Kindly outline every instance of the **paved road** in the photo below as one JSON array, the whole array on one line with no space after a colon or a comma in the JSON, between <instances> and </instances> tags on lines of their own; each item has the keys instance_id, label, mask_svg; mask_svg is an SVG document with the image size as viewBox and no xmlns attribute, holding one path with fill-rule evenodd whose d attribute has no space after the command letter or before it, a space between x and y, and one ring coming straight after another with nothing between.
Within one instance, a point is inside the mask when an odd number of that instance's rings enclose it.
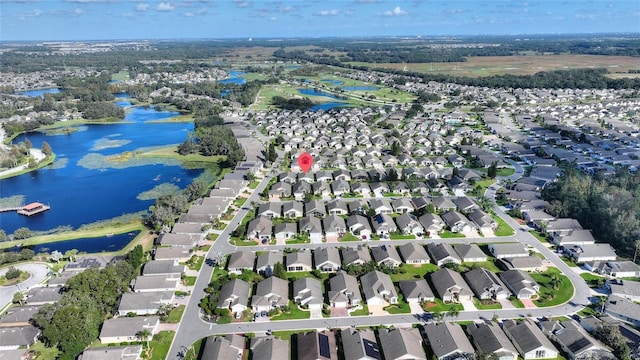
<instances>
[{"instance_id":1,"label":"paved road","mask_svg":"<svg viewBox=\"0 0 640 360\"><path fill-rule=\"evenodd\" d=\"M10 286L0 286L0 309L3 309L8 304L12 302L13 296L17 291L27 291L33 287L41 283L46 279L50 269L45 263L20 263L22 264L13 265L20 270L27 271L31 274L31 277L25 281L19 284ZM5 274L9 267L9 266L0 269L0 275Z\"/></svg>"}]
</instances>

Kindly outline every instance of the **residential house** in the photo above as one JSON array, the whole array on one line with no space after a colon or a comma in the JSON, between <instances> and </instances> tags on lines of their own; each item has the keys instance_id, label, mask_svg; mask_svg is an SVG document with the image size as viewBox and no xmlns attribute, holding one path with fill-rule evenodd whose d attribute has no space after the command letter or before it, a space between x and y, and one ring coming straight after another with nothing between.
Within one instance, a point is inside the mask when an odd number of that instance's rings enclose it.
<instances>
[{"instance_id":1,"label":"residential house","mask_svg":"<svg viewBox=\"0 0 640 360\"><path fill-rule=\"evenodd\" d=\"M430 279L440 298L446 303L465 301L471 301L473 294L467 284L459 273L447 268L443 268L430 274Z\"/></svg>"},{"instance_id":2,"label":"residential house","mask_svg":"<svg viewBox=\"0 0 640 360\"><path fill-rule=\"evenodd\" d=\"M40 305L48 304L52 304L58 301L62 298L63 294L63 289L60 287L32 287L29 291L25 297L25 304L33 306Z\"/></svg>"},{"instance_id":3,"label":"residential house","mask_svg":"<svg viewBox=\"0 0 640 360\"><path fill-rule=\"evenodd\" d=\"M111 344L125 342L132 342L144 340L139 335L142 330L149 330L149 340L157 332L160 321L159 316L147 316L145 317L126 317L114 318L105 320L100 331L99 339L102 344Z\"/></svg>"},{"instance_id":4,"label":"residential house","mask_svg":"<svg viewBox=\"0 0 640 360\"><path fill-rule=\"evenodd\" d=\"M461 359L473 359L475 351L464 332L462 328L458 323L448 322L441 322L443 323L427 324L424 328L428 343L436 359L440 360Z\"/></svg>"},{"instance_id":5,"label":"residential house","mask_svg":"<svg viewBox=\"0 0 640 360\"><path fill-rule=\"evenodd\" d=\"M476 210L480 209L480 208L473 200L468 197L464 196L460 197L458 197L452 198L452 202L456 205L458 211L464 214L468 214Z\"/></svg>"},{"instance_id":6,"label":"residential house","mask_svg":"<svg viewBox=\"0 0 640 360\"><path fill-rule=\"evenodd\" d=\"M310 309L322 309L323 303L322 285L320 281L314 278L306 277L297 279L293 283L293 299L298 305L307 307Z\"/></svg>"},{"instance_id":7,"label":"residential house","mask_svg":"<svg viewBox=\"0 0 640 360\"><path fill-rule=\"evenodd\" d=\"M472 228L464 216L460 213L456 211L447 211L441 215L443 221L444 221L446 228L455 233L459 232L463 232L470 231Z\"/></svg>"},{"instance_id":8,"label":"residential house","mask_svg":"<svg viewBox=\"0 0 640 360\"><path fill-rule=\"evenodd\" d=\"M179 265L179 262L176 260L153 260L145 263L143 267L142 275L164 275L168 276L173 279L180 279L181 275L186 269L186 265Z\"/></svg>"},{"instance_id":9,"label":"residential house","mask_svg":"<svg viewBox=\"0 0 640 360\"><path fill-rule=\"evenodd\" d=\"M311 200L304 203L305 215L306 216L323 217L327 215L326 209L324 204L325 203L319 200Z\"/></svg>"},{"instance_id":10,"label":"residential house","mask_svg":"<svg viewBox=\"0 0 640 360\"><path fill-rule=\"evenodd\" d=\"M430 213L426 213L419 217L418 219L421 225L425 231L425 236L435 235L439 233L444 229L445 225L443 219L439 215Z\"/></svg>"},{"instance_id":11,"label":"residential house","mask_svg":"<svg viewBox=\"0 0 640 360\"><path fill-rule=\"evenodd\" d=\"M519 299L530 299L536 295L539 291L539 286L535 280L527 273L518 269L512 269L502 272L499 276L508 289Z\"/></svg>"},{"instance_id":12,"label":"residential house","mask_svg":"<svg viewBox=\"0 0 640 360\"><path fill-rule=\"evenodd\" d=\"M290 183L282 182L277 182L270 188L269 193L269 197L272 198L288 198L292 196L292 186Z\"/></svg>"},{"instance_id":13,"label":"residential house","mask_svg":"<svg viewBox=\"0 0 640 360\"><path fill-rule=\"evenodd\" d=\"M393 219L390 215L381 213L375 215L372 219L373 230L376 234L382 238L388 238L389 234L397 231L397 227Z\"/></svg>"},{"instance_id":14,"label":"residential house","mask_svg":"<svg viewBox=\"0 0 640 360\"><path fill-rule=\"evenodd\" d=\"M604 312L614 318L631 324L635 326L640 326L640 305L633 301L616 295L610 295L605 303Z\"/></svg>"},{"instance_id":15,"label":"residential house","mask_svg":"<svg viewBox=\"0 0 640 360\"><path fill-rule=\"evenodd\" d=\"M547 222L546 226L543 227L543 231L553 237L559 236L570 232L573 230L581 230L583 229L580 223L576 219L570 218L557 218Z\"/></svg>"},{"instance_id":16,"label":"residential house","mask_svg":"<svg viewBox=\"0 0 640 360\"><path fill-rule=\"evenodd\" d=\"M410 359L415 360L427 360L425 353L422 346L422 336L417 328L396 328L392 329L382 329L378 332L385 360L406 360Z\"/></svg>"},{"instance_id":17,"label":"residential house","mask_svg":"<svg viewBox=\"0 0 640 360\"><path fill-rule=\"evenodd\" d=\"M256 239L263 243L267 242L272 238L272 233L273 223L268 217L258 216L249 222L247 228L247 239Z\"/></svg>"},{"instance_id":18,"label":"residential house","mask_svg":"<svg viewBox=\"0 0 640 360\"><path fill-rule=\"evenodd\" d=\"M570 360L587 359L607 359L611 360L615 359L611 351L607 349L605 345L596 340L590 335L577 323L573 320L566 320L564 321L544 319L538 323L544 334L555 343L557 343Z\"/></svg>"},{"instance_id":19,"label":"residential house","mask_svg":"<svg viewBox=\"0 0 640 360\"><path fill-rule=\"evenodd\" d=\"M247 282L240 279L233 279L222 285L219 292L217 307L230 310L234 314L243 313L248 307L248 303L250 286Z\"/></svg>"},{"instance_id":20,"label":"residential house","mask_svg":"<svg viewBox=\"0 0 640 360\"><path fill-rule=\"evenodd\" d=\"M230 334L223 336L213 336L207 337L203 345L204 349L202 351L202 359L234 360L240 359L244 353L245 345L245 339L243 336L236 334Z\"/></svg>"},{"instance_id":21,"label":"residential house","mask_svg":"<svg viewBox=\"0 0 640 360\"><path fill-rule=\"evenodd\" d=\"M523 359L543 359L556 358L558 355L558 351L551 342L547 339L539 328L530 319L526 319L518 323L512 320L503 320L503 330L513 343Z\"/></svg>"},{"instance_id":22,"label":"residential house","mask_svg":"<svg viewBox=\"0 0 640 360\"><path fill-rule=\"evenodd\" d=\"M340 197L351 192L351 188L348 182L344 180L338 179L340 180L335 180L331 185L331 189L334 196L339 197Z\"/></svg>"},{"instance_id":23,"label":"residential house","mask_svg":"<svg viewBox=\"0 0 640 360\"><path fill-rule=\"evenodd\" d=\"M351 191L355 194L361 195L361 196L365 197L369 197L371 192L371 190L368 184L369 183L361 182L356 182L358 183L353 183L351 186Z\"/></svg>"},{"instance_id":24,"label":"residential house","mask_svg":"<svg viewBox=\"0 0 640 360\"><path fill-rule=\"evenodd\" d=\"M280 308L288 305L289 299L289 282L274 276L268 278L257 283L254 294L251 299L251 307L254 312L265 311L270 311L276 308Z\"/></svg>"},{"instance_id":25,"label":"residential house","mask_svg":"<svg viewBox=\"0 0 640 360\"><path fill-rule=\"evenodd\" d=\"M349 231L354 235L359 236L363 240L370 240L372 231L367 218L361 215L351 215L346 219L346 224Z\"/></svg>"},{"instance_id":26,"label":"residential house","mask_svg":"<svg viewBox=\"0 0 640 360\"><path fill-rule=\"evenodd\" d=\"M308 235L311 243L321 243L323 238L322 223L321 219L317 217L311 215L307 215L298 221L298 228L299 232Z\"/></svg>"},{"instance_id":27,"label":"residential house","mask_svg":"<svg viewBox=\"0 0 640 360\"><path fill-rule=\"evenodd\" d=\"M498 225L496 221L488 214L483 211L478 209L479 210L475 210L468 214L468 217L478 230L482 232L491 232L495 230Z\"/></svg>"},{"instance_id":28,"label":"residential house","mask_svg":"<svg viewBox=\"0 0 640 360\"><path fill-rule=\"evenodd\" d=\"M617 259L614 249L607 243L598 243L596 244L590 244L574 245L568 248L565 248L565 252L577 263L583 263L591 261L613 261Z\"/></svg>"},{"instance_id":29,"label":"residential house","mask_svg":"<svg viewBox=\"0 0 640 360\"><path fill-rule=\"evenodd\" d=\"M275 219L281 217L282 205L279 203L271 202L267 202L259 205L257 212L257 216L263 216L270 219Z\"/></svg>"},{"instance_id":30,"label":"residential house","mask_svg":"<svg viewBox=\"0 0 640 360\"><path fill-rule=\"evenodd\" d=\"M566 232L560 232L556 233L552 238L553 243L559 246L568 247L572 245L595 244L595 239L590 230L580 229L582 230L573 230Z\"/></svg>"},{"instance_id":31,"label":"residential house","mask_svg":"<svg viewBox=\"0 0 640 360\"><path fill-rule=\"evenodd\" d=\"M491 253L497 259L530 256L529 252L522 243L498 243L496 244L489 244L488 248Z\"/></svg>"},{"instance_id":32,"label":"residential house","mask_svg":"<svg viewBox=\"0 0 640 360\"><path fill-rule=\"evenodd\" d=\"M337 248L331 247L322 247L314 250L313 253L315 268L321 271L326 272L333 272L337 271L341 269L341 262L339 252Z\"/></svg>"},{"instance_id":33,"label":"residential house","mask_svg":"<svg viewBox=\"0 0 640 360\"><path fill-rule=\"evenodd\" d=\"M622 278L629 277L640 277L640 265L636 264L631 261L593 261L585 263L585 268L595 273L613 277Z\"/></svg>"},{"instance_id":34,"label":"residential house","mask_svg":"<svg viewBox=\"0 0 640 360\"><path fill-rule=\"evenodd\" d=\"M201 238L201 236L196 236L185 234L178 234L166 233L158 236L157 243L162 246L177 247L185 248L190 249L196 246L198 242Z\"/></svg>"},{"instance_id":35,"label":"residential house","mask_svg":"<svg viewBox=\"0 0 640 360\"><path fill-rule=\"evenodd\" d=\"M408 213L414 211L413 205L409 199L404 197L402 198L397 198L393 200L392 199L391 205L394 210L394 212L399 214Z\"/></svg>"},{"instance_id":36,"label":"residential house","mask_svg":"<svg viewBox=\"0 0 640 360\"><path fill-rule=\"evenodd\" d=\"M227 270L229 273L241 275L243 271L253 271L254 267L255 259L255 254L251 251L238 251L229 255L227 266Z\"/></svg>"},{"instance_id":37,"label":"residential house","mask_svg":"<svg viewBox=\"0 0 640 360\"><path fill-rule=\"evenodd\" d=\"M513 345L504 332L496 322L484 322L482 323L472 323L467 325L466 329L478 351L484 354L494 354L498 360L518 360L518 352Z\"/></svg>"},{"instance_id":38,"label":"residential house","mask_svg":"<svg viewBox=\"0 0 640 360\"><path fill-rule=\"evenodd\" d=\"M390 245L383 245L371 247L371 251L373 259L378 265L383 265L392 268L399 266L402 262L398 253L395 247Z\"/></svg>"},{"instance_id":39,"label":"residential house","mask_svg":"<svg viewBox=\"0 0 640 360\"><path fill-rule=\"evenodd\" d=\"M425 279L416 279L414 280L405 280L399 281L399 287L402 294L406 302L411 303L416 303L421 304L427 302L431 302L435 301L435 297L430 287Z\"/></svg>"},{"instance_id":40,"label":"residential house","mask_svg":"<svg viewBox=\"0 0 640 360\"><path fill-rule=\"evenodd\" d=\"M343 262L343 266L354 265L362 265L371 262L372 260L370 253L368 248L360 246L356 248L342 248L341 251Z\"/></svg>"},{"instance_id":41,"label":"residential house","mask_svg":"<svg viewBox=\"0 0 640 360\"><path fill-rule=\"evenodd\" d=\"M274 267L276 263L284 264L283 257L283 253L280 251L268 251L262 253L257 256L256 263L256 272L263 275L267 277L271 276Z\"/></svg>"},{"instance_id":42,"label":"residential house","mask_svg":"<svg viewBox=\"0 0 640 360\"><path fill-rule=\"evenodd\" d=\"M312 271L312 259L311 252L307 250L301 250L294 252L290 253L285 256L285 267L288 272Z\"/></svg>"},{"instance_id":43,"label":"residential house","mask_svg":"<svg viewBox=\"0 0 640 360\"><path fill-rule=\"evenodd\" d=\"M499 259L496 263L500 267L505 270L516 269L524 271L538 271L542 269L542 259L536 256L530 255L532 256L516 257L508 257Z\"/></svg>"},{"instance_id":44,"label":"residential house","mask_svg":"<svg viewBox=\"0 0 640 360\"><path fill-rule=\"evenodd\" d=\"M175 291L180 281L180 279L171 278L167 275L148 275L146 276L139 276L135 278L132 282L132 288L134 292L144 292L167 291Z\"/></svg>"},{"instance_id":45,"label":"residential house","mask_svg":"<svg viewBox=\"0 0 640 360\"><path fill-rule=\"evenodd\" d=\"M333 307L351 307L358 306L362 300L357 279L354 277L341 270L334 276L329 279L329 287L328 296L329 304Z\"/></svg>"},{"instance_id":46,"label":"residential house","mask_svg":"<svg viewBox=\"0 0 640 360\"><path fill-rule=\"evenodd\" d=\"M425 249L422 245L412 242L410 242L405 244L398 247L398 249L403 259L406 264L412 264L417 265L426 264L430 263L430 259Z\"/></svg>"},{"instance_id":47,"label":"residential house","mask_svg":"<svg viewBox=\"0 0 640 360\"><path fill-rule=\"evenodd\" d=\"M470 244L457 244L453 245L453 249L459 256L462 262L482 262L487 261L487 256L480 248L476 243L472 243Z\"/></svg>"},{"instance_id":48,"label":"residential house","mask_svg":"<svg viewBox=\"0 0 640 360\"><path fill-rule=\"evenodd\" d=\"M299 218L303 216L304 215L303 208L303 203L298 201L288 201L283 204L282 207L283 216L290 219L295 218Z\"/></svg>"},{"instance_id":49,"label":"residential house","mask_svg":"<svg viewBox=\"0 0 640 360\"><path fill-rule=\"evenodd\" d=\"M284 359L289 359L289 342L272 336L268 336L266 337L258 337L252 338L250 342L251 358L253 360L261 360Z\"/></svg>"},{"instance_id":50,"label":"residential house","mask_svg":"<svg viewBox=\"0 0 640 360\"><path fill-rule=\"evenodd\" d=\"M329 215L346 215L349 213L347 205L345 201L341 199L336 199L329 201L327 204L327 210Z\"/></svg>"},{"instance_id":51,"label":"residential house","mask_svg":"<svg viewBox=\"0 0 640 360\"><path fill-rule=\"evenodd\" d=\"M174 295L175 291L158 291L156 292L138 292L124 293L121 297L117 312L119 316L126 316L131 313L139 316L156 314L161 306L172 304L174 300Z\"/></svg>"},{"instance_id":52,"label":"residential house","mask_svg":"<svg viewBox=\"0 0 640 360\"><path fill-rule=\"evenodd\" d=\"M143 347L142 345L130 345L126 346L119 346L99 347L91 348L84 350L77 360L109 360L113 359L128 360L136 360L141 359Z\"/></svg>"},{"instance_id":53,"label":"residential house","mask_svg":"<svg viewBox=\"0 0 640 360\"><path fill-rule=\"evenodd\" d=\"M461 259L453 249L452 246L446 243L428 243L427 246L427 251L431 258L434 264L438 266L443 266L450 263L461 264Z\"/></svg>"},{"instance_id":54,"label":"residential house","mask_svg":"<svg viewBox=\"0 0 640 360\"><path fill-rule=\"evenodd\" d=\"M347 228L345 220L341 217L337 215L333 214L322 219L322 224L326 241L337 241L341 237L345 235Z\"/></svg>"},{"instance_id":55,"label":"residential house","mask_svg":"<svg viewBox=\"0 0 640 360\"><path fill-rule=\"evenodd\" d=\"M336 341L334 332L326 330L321 331L316 331L298 334L296 339L297 343L297 360L338 360L338 354Z\"/></svg>"},{"instance_id":56,"label":"residential house","mask_svg":"<svg viewBox=\"0 0 640 360\"><path fill-rule=\"evenodd\" d=\"M441 196L437 196L430 199L432 203L438 211L443 212L452 211L456 210L457 206L454 204L450 198Z\"/></svg>"},{"instance_id":57,"label":"residential house","mask_svg":"<svg viewBox=\"0 0 640 360\"><path fill-rule=\"evenodd\" d=\"M395 219L399 230L403 233L406 234L421 235L424 231L422 226L416 217L412 214L404 213L399 216Z\"/></svg>"},{"instance_id":58,"label":"residential house","mask_svg":"<svg viewBox=\"0 0 640 360\"><path fill-rule=\"evenodd\" d=\"M640 302L640 282L628 280L613 280L607 282L607 286L610 290L610 294L636 302Z\"/></svg>"},{"instance_id":59,"label":"residential house","mask_svg":"<svg viewBox=\"0 0 640 360\"><path fill-rule=\"evenodd\" d=\"M483 300L493 300L508 299L511 294L510 292L498 277L496 274L484 268L476 268L464 274L467 283L478 299Z\"/></svg>"},{"instance_id":60,"label":"residential house","mask_svg":"<svg viewBox=\"0 0 640 360\"><path fill-rule=\"evenodd\" d=\"M360 281L367 305L379 305L394 304L398 302L398 296L392 281L389 275L380 272L376 270L360 276Z\"/></svg>"},{"instance_id":61,"label":"residential house","mask_svg":"<svg viewBox=\"0 0 640 360\"><path fill-rule=\"evenodd\" d=\"M369 208L375 211L376 214L392 214L393 212L393 208L387 199L371 199L369 202Z\"/></svg>"},{"instance_id":62,"label":"residential house","mask_svg":"<svg viewBox=\"0 0 640 360\"><path fill-rule=\"evenodd\" d=\"M21 348L29 348L34 344L41 333L40 329L32 325L25 325L27 326L22 326L0 327L0 355L5 351L2 350L15 350ZM21 360L21 357L16 358Z\"/></svg>"},{"instance_id":63,"label":"residential house","mask_svg":"<svg viewBox=\"0 0 640 360\"><path fill-rule=\"evenodd\" d=\"M349 214L362 215L366 215L367 210L369 207L368 202L365 200L355 200L347 203L347 207L349 211Z\"/></svg>"},{"instance_id":64,"label":"residential house","mask_svg":"<svg viewBox=\"0 0 640 360\"><path fill-rule=\"evenodd\" d=\"M375 335L372 330L362 329L363 330L346 329L341 331L342 348L344 353L344 360L380 360L382 357Z\"/></svg>"},{"instance_id":65,"label":"residential house","mask_svg":"<svg viewBox=\"0 0 640 360\"><path fill-rule=\"evenodd\" d=\"M274 235L275 239L280 241L284 241L295 238L298 233L298 228L297 223L282 222L284 223L275 224L274 229Z\"/></svg>"}]
</instances>

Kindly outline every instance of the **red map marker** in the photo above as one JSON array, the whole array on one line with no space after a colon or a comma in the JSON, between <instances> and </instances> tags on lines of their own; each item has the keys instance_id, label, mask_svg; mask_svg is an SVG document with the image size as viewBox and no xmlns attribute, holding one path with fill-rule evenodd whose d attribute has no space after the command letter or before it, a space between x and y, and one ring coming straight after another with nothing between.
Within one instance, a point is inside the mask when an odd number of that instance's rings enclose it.
<instances>
[{"instance_id":1,"label":"red map marker","mask_svg":"<svg viewBox=\"0 0 640 360\"><path fill-rule=\"evenodd\" d=\"M305 152L301 153L298 158L298 163L300 167L304 173L307 173L312 166L313 162L313 157L309 154Z\"/></svg>"}]
</instances>

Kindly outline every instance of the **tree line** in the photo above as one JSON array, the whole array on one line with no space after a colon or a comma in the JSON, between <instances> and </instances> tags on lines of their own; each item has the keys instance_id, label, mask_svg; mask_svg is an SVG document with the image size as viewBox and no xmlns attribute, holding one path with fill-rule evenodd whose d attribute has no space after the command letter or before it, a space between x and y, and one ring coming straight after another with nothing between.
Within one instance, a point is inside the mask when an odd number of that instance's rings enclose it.
<instances>
[{"instance_id":1,"label":"tree line","mask_svg":"<svg viewBox=\"0 0 640 360\"><path fill-rule=\"evenodd\" d=\"M588 176L570 167L565 169L562 176L543 191L543 199L550 203L546 210L552 215L559 217L571 217L577 219L585 229L592 229L593 235L598 241L609 243L622 255L633 255L636 245L636 241L640 240L640 176L630 174L626 168L622 168L613 176L604 177L600 175Z\"/></svg>"}]
</instances>

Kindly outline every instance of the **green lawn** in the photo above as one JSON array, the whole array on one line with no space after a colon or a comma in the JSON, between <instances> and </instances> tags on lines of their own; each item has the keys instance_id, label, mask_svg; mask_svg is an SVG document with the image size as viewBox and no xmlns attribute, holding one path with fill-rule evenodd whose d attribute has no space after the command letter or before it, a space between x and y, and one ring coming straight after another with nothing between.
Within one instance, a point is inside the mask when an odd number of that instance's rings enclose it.
<instances>
[{"instance_id":1,"label":"green lawn","mask_svg":"<svg viewBox=\"0 0 640 360\"><path fill-rule=\"evenodd\" d=\"M564 255L560 257L568 266L573 267L578 267L578 265L572 259Z\"/></svg>"},{"instance_id":2,"label":"green lawn","mask_svg":"<svg viewBox=\"0 0 640 360\"><path fill-rule=\"evenodd\" d=\"M604 283L606 279L605 277L597 275L590 273L580 273L580 275L587 283L591 288L597 288L601 287Z\"/></svg>"},{"instance_id":3,"label":"green lawn","mask_svg":"<svg viewBox=\"0 0 640 360\"><path fill-rule=\"evenodd\" d=\"M249 240L241 239L237 237L230 237L229 243L232 245L241 246L257 246L258 244L258 242L254 240Z\"/></svg>"},{"instance_id":4,"label":"green lawn","mask_svg":"<svg viewBox=\"0 0 640 360\"><path fill-rule=\"evenodd\" d=\"M389 238L392 240L411 240L416 239L415 235L411 234L390 234Z\"/></svg>"},{"instance_id":5,"label":"green lawn","mask_svg":"<svg viewBox=\"0 0 640 360\"><path fill-rule=\"evenodd\" d=\"M197 279L197 277L195 276L186 276L182 279L184 284L186 284L186 286L194 286Z\"/></svg>"},{"instance_id":6,"label":"green lawn","mask_svg":"<svg viewBox=\"0 0 640 360\"><path fill-rule=\"evenodd\" d=\"M510 299L511 303L517 308L525 308L525 307L521 300L518 299L513 296Z\"/></svg>"},{"instance_id":7,"label":"green lawn","mask_svg":"<svg viewBox=\"0 0 640 360\"><path fill-rule=\"evenodd\" d=\"M175 336L175 332L171 331L162 331L153 336L153 338L149 344L150 349L149 349L148 353L151 356L145 357L145 359L156 360L164 360L167 355L172 341L174 336Z\"/></svg>"},{"instance_id":8,"label":"green lawn","mask_svg":"<svg viewBox=\"0 0 640 360\"><path fill-rule=\"evenodd\" d=\"M568 301L572 297L574 290L570 280L565 276L556 268L550 268L544 273L532 273L531 276L540 286L539 299L533 302L539 307L547 307L562 304ZM552 288L551 277L554 273L562 281L556 289Z\"/></svg>"},{"instance_id":9,"label":"green lawn","mask_svg":"<svg viewBox=\"0 0 640 360\"><path fill-rule=\"evenodd\" d=\"M545 236L534 230L531 230L528 232L541 242L544 243L549 243L548 239Z\"/></svg>"},{"instance_id":10,"label":"green lawn","mask_svg":"<svg viewBox=\"0 0 640 360\"><path fill-rule=\"evenodd\" d=\"M442 312L444 313L452 309L458 308L457 309L463 312L464 308L462 304L444 304L441 299L436 298L434 302L430 303L427 303L423 305L423 309L427 312Z\"/></svg>"},{"instance_id":11,"label":"green lawn","mask_svg":"<svg viewBox=\"0 0 640 360\"><path fill-rule=\"evenodd\" d=\"M491 310L502 309L502 305L498 302L484 301L482 301L474 297L474 304L478 310Z\"/></svg>"},{"instance_id":12,"label":"green lawn","mask_svg":"<svg viewBox=\"0 0 640 360\"><path fill-rule=\"evenodd\" d=\"M437 271L440 268L434 264L424 264L419 266L404 264L399 272L395 274L389 274L393 282L397 282L401 280L408 280L424 278L425 274Z\"/></svg>"},{"instance_id":13,"label":"green lawn","mask_svg":"<svg viewBox=\"0 0 640 360\"><path fill-rule=\"evenodd\" d=\"M286 244L305 244L310 243L310 239L308 235L304 234L297 234L296 236L292 238L285 241Z\"/></svg>"},{"instance_id":14,"label":"green lawn","mask_svg":"<svg viewBox=\"0 0 640 360\"><path fill-rule=\"evenodd\" d=\"M502 272L502 270L498 268L496 264L495 263L496 259L491 257L489 257L487 261L483 262L465 262L461 264L461 265L470 269L473 268L477 267L481 267L496 273Z\"/></svg>"},{"instance_id":15,"label":"green lawn","mask_svg":"<svg viewBox=\"0 0 640 360\"><path fill-rule=\"evenodd\" d=\"M306 310L302 310L298 308L297 304L290 300L289 303L289 311L271 317L271 320L282 320L305 319L310 319L310 311Z\"/></svg>"},{"instance_id":16,"label":"green lawn","mask_svg":"<svg viewBox=\"0 0 640 360\"><path fill-rule=\"evenodd\" d=\"M515 232L512 227L507 224L502 218L494 214L493 216L492 214L493 219L497 222L498 226L497 227L494 231L495 236L510 236L514 234Z\"/></svg>"},{"instance_id":17,"label":"green lawn","mask_svg":"<svg viewBox=\"0 0 640 360\"><path fill-rule=\"evenodd\" d=\"M187 260L187 264L190 270L194 270L198 271L200 270L205 259L205 257L203 256L196 256L192 262L192 260L191 258L188 262Z\"/></svg>"},{"instance_id":18,"label":"green lawn","mask_svg":"<svg viewBox=\"0 0 640 360\"><path fill-rule=\"evenodd\" d=\"M464 234L460 233L452 233L452 232L448 230L444 230L438 235L442 238L464 238L466 237Z\"/></svg>"},{"instance_id":19,"label":"green lawn","mask_svg":"<svg viewBox=\"0 0 640 360\"><path fill-rule=\"evenodd\" d=\"M168 315L166 321L168 323L179 323L183 314L185 309L185 305L179 305L179 306L173 309Z\"/></svg>"},{"instance_id":20,"label":"green lawn","mask_svg":"<svg viewBox=\"0 0 640 360\"><path fill-rule=\"evenodd\" d=\"M408 303L401 299L401 296L399 296L397 304L393 304L386 307L383 309L386 311L390 314L401 314L410 313L411 311L410 307Z\"/></svg>"},{"instance_id":21,"label":"green lawn","mask_svg":"<svg viewBox=\"0 0 640 360\"><path fill-rule=\"evenodd\" d=\"M34 351L36 355L35 360L48 360L57 358L60 353L56 347L47 347L40 341L38 341L30 347L30 351Z\"/></svg>"},{"instance_id":22,"label":"green lawn","mask_svg":"<svg viewBox=\"0 0 640 360\"><path fill-rule=\"evenodd\" d=\"M294 334L300 334L308 332L315 331L310 329L308 330L294 330L274 331L272 332L273 336L274 336L280 339L289 341Z\"/></svg>"},{"instance_id":23,"label":"green lawn","mask_svg":"<svg viewBox=\"0 0 640 360\"><path fill-rule=\"evenodd\" d=\"M207 235L207 239L211 241L213 241L217 240L217 239L219 235L219 234L214 233L210 233Z\"/></svg>"},{"instance_id":24,"label":"green lawn","mask_svg":"<svg viewBox=\"0 0 640 360\"><path fill-rule=\"evenodd\" d=\"M344 242L356 241L360 241L361 239L348 232L345 235L339 239L339 241Z\"/></svg>"},{"instance_id":25,"label":"green lawn","mask_svg":"<svg viewBox=\"0 0 640 360\"><path fill-rule=\"evenodd\" d=\"M242 207L245 203L247 199L248 198L240 197L238 198L236 198L233 203L237 207Z\"/></svg>"},{"instance_id":26,"label":"green lawn","mask_svg":"<svg viewBox=\"0 0 640 360\"><path fill-rule=\"evenodd\" d=\"M367 306L366 304L362 304L362 309L358 310L356 310L350 313L351 316L367 316L369 315L369 311Z\"/></svg>"}]
</instances>

